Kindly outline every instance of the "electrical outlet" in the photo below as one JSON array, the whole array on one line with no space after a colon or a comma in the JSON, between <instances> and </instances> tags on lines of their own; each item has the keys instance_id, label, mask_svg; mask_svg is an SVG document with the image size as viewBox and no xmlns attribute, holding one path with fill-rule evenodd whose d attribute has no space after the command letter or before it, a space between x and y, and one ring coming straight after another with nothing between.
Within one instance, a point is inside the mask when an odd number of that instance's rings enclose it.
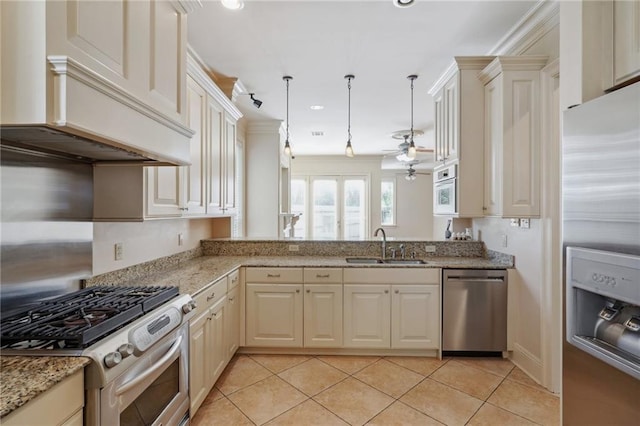
<instances>
[{"instance_id":1,"label":"electrical outlet","mask_svg":"<svg viewBox=\"0 0 640 426\"><path fill-rule=\"evenodd\" d=\"M502 237L502 247L507 247L508 243L507 239L507 235L505 234L503 234Z\"/></svg>"},{"instance_id":2,"label":"electrical outlet","mask_svg":"<svg viewBox=\"0 0 640 426\"><path fill-rule=\"evenodd\" d=\"M182 233L178 233L178 245L181 246L183 245L184 241L183 235Z\"/></svg>"},{"instance_id":3,"label":"electrical outlet","mask_svg":"<svg viewBox=\"0 0 640 426\"><path fill-rule=\"evenodd\" d=\"M299 245L290 245L289 244L288 249L290 252L295 252L299 251Z\"/></svg>"},{"instance_id":4,"label":"electrical outlet","mask_svg":"<svg viewBox=\"0 0 640 426\"><path fill-rule=\"evenodd\" d=\"M430 253L435 253L436 251L436 246L434 245L425 245L425 252Z\"/></svg>"},{"instance_id":5,"label":"electrical outlet","mask_svg":"<svg viewBox=\"0 0 640 426\"><path fill-rule=\"evenodd\" d=\"M520 228L530 229L530 222L528 218L524 218L520 219Z\"/></svg>"},{"instance_id":6,"label":"electrical outlet","mask_svg":"<svg viewBox=\"0 0 640 426\"><path fill-rule=\"evenodd\" d=\"M116 261L124 259L123 258L123 243L116 243L114 247L114 257Z\"/></svg>"},{"instance_id":7,"label":"electrical outlet","mask_svg":"<svg viewBox=\"0 0 640 426\"><path fill-rule=\"evenodd\" d=\"M519 227L520 225L520 219L516 218L511 218L510 221L510 226L513 227Z\"/></svg>"}]
</instances>

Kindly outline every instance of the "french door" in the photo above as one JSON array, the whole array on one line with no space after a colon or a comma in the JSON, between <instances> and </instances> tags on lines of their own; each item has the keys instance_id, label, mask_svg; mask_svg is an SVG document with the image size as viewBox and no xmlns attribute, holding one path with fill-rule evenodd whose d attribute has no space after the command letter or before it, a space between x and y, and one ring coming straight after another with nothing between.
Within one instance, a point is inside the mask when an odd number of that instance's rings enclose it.
<instances>
[{"instance_id":1,"label":"french door","mask_svg":"<svg viewBox=\"0 0 640 426\"><path fill-rule=\"evenodd\" d=\"M292 210L303 214L296 228L295 235L302 238L318 240L361 240L368 234L368 178L364 176L308 176L292 178L292 199L300 201L292 203Z\"/></svg>"}]
</instances>

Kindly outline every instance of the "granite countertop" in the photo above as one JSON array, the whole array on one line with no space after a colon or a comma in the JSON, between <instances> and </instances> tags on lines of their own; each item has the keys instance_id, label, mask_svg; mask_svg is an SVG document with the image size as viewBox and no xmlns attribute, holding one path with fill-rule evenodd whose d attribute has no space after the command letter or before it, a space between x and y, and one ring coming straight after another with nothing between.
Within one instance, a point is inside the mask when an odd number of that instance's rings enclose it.
<instances>
[{"instance_id":1,"label":"granite countertop","mask_svg":"<svg viewBox=\"0 0 640 426\"><path fill-rule=\"evenodd\" d=\"M57 357L39 356L35 357L11 356L0 356L0 418L5 416L55 385L74 373L82 369L91 362L91 358L81 357Z\"/></svg>"},{"instance_id":2,"label":"granite countertop","mask_svg":"<svg viewBox=\"0 0 640 426\"><path fill-rule=\"evenodd\" d=\"M107 284L116 285L144 285L179 286L180 293L195 295L215 281L242 266L251 267L276 267L391 268L450 268L473 269L496 269L513 268L513 263L499 261L481 257L431 257L424 259L427 263L423 265L355 264L347 263L344 256L200 256L180 263L154 273L153 268L146 269L143 274L135 273L118 272L117 277L109 273L90 279L87 286ZM4 416L27 402L91 362L90 358L80 357L40 357L0 356L2 383L0 389L0 417Z\"/></svg>"},{"instance_id":3,"label":"granite countertop","mask_svg":"<svg viewBox=\"0 0 640 426\"><path fill-rule=\"evenodd\" d=\"M178 266L131 280L123 279L116 285L147 285L178 286L181 293L195 295L210 284L241 266L252 267L320 267L349 268L353 267L362 268L446 268L479 269L495 269L512 268L512 264L500 262L480 257L432 257L424 259L427 263L422 265L358 264L347 263L344 257L331 256L327 257L315 256L203 256L183 262ZM106 276L104 282L92 281L91 285L110 284Z\"/></svg>"}]
</instances>

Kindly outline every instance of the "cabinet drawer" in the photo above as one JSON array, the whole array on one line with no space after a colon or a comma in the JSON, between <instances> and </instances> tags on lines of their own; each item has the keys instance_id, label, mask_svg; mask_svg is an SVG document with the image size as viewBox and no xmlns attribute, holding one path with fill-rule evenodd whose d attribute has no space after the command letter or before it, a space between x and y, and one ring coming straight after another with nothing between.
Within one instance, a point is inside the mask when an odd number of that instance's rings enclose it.
<instances>
[{"instance_id":1,"label":"cabinet drawer","mask_svg":"<svg viewBox=\"0 0 640 426\"><path fill-rule=\"evenodd\" d=\"M342 283L342 268L304 268L304 283Z\"/></svg>"},{"instance_id":2,"label":"cabinet drawer","mask_svg":"<svg viewBox=\"0 0 640 426\"><path fill-rule=\"evenodd\" d=\"M227 289L227 276L225 276L199 292L199 293L193 297L197 305L196 312L196 316L213 305L224 296L226 295Z\"/></svg>"},{"instance_id":3,"label":"cabinet drawer","mask_svg":"<svg viewBox=\"0 0 640 426\"><path fill-rule=\"evenodd\" d=\"M239 270L235 270L228 275L228 291L232 290L234 288L239 284L240 278Z\"/></svg>"},{"instance_id":4,"label":"cabinet drawer","mask_svg":"<svg viewBox=\"0 0 640 426\"><path fill-rule=\"evenodd\" d=\"M367 284L436 284L440 283L440 277L441 269L437 268L345 268L343 273L344 277L344 283Z\"/></svg>"},{"instance_id":5,"label":"cabinet drawer","mask_svg":"<svg viewBox=\"0 0 640 426\"><path fill-rule=\"evenodd\" d=\"M303 272L302 268L246 268L246 282L267 283L302 283L303 277Z\"/></svg>"}]
</instances>

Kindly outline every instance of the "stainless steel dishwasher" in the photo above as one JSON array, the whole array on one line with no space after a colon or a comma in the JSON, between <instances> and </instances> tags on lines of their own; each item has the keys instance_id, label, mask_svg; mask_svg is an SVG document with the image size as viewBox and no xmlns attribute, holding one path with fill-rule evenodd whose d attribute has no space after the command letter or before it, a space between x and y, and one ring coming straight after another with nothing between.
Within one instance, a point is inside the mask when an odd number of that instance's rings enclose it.
<instances>
[{"instance_id":1,"label":"stainless steel dishwasher","mask_svg":"<svg viewBox=\"0 0 640 426\"><path fill-rule=\"evenodd\" d=\"M443 269L442 344L443 352L502 352L507 350L507 275L505 270Z\"/></svg>"}]
</instances>

